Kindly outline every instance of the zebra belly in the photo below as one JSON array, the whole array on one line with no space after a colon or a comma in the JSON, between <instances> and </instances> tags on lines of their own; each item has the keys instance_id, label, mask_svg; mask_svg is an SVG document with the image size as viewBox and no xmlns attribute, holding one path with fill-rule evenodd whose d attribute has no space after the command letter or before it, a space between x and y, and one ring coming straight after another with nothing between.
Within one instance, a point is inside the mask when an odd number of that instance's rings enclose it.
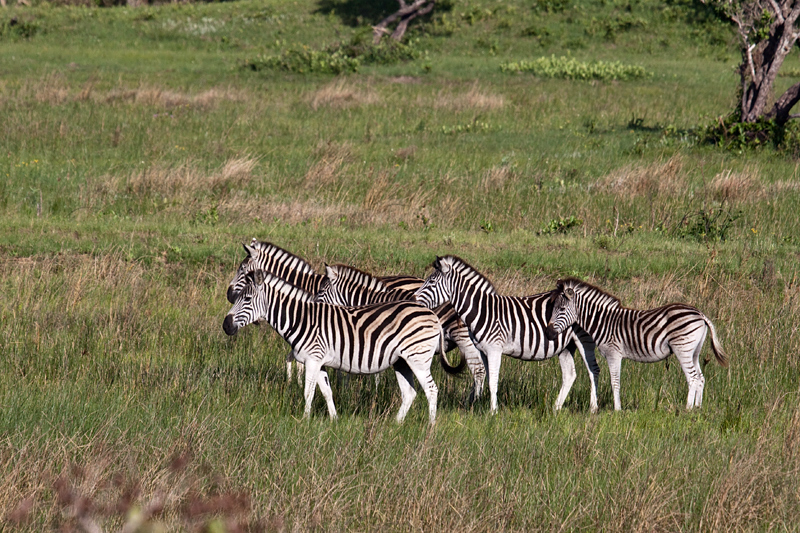
<instances>
[{"instance_id":1,"label":"zebra belly","mask_svg":"<svg viewBox=\"0 0 800 533\"><path fill-rule=\"evenodd\" d=\"M380 357L379 354L374 354L370 364L369 354L365 353L363 354L352 352L342 357L335 354L327 358L323 365L334 369L341 370L347 373L356 375L365 374L374 374L382 372L392 366L399 359L395 356L389 357Z\"/></svg>"}]
</instances>

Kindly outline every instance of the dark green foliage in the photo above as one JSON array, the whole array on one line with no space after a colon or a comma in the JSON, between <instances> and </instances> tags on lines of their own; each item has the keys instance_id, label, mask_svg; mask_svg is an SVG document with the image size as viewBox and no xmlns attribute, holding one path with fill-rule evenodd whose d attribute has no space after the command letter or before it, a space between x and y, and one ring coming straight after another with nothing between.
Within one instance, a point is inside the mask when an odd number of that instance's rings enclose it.
<instances>
[{"instance_id":1,"label":"dark green foliage","mask_svg":"<svg viewBox=\"0 0 800 533\"><path fill-rule=\"evenodd\" d=\"M307 46L303 46L286 49L277 55L261 55L245 61L245 66L253 70L271 69L299 73L311 73L338 74L346 72L357 72L363 64L386 65L418 58L422 54L411 45L385 38L379 45L372 44L371 39L365 32L359 32L350 42L343 44L337 43L329 46L322 50L315 50Z\"/></svg>"},{"instance_id":2,"label":"dark green foliage","mask_svg":"<svg viewBox=\"0 0 800 533\"><path fill-rule=\"evenodd\" d=\"M5 39L29 39L41 31L40 24L36 21L34 17L28 14L16 14L12 16L4 16L4 13L0 18L0 40Z\"/></svg>"},{"instance_id":3,"label":"dark green foliage","mask_svg":"<svg viewBox=\"0 0 800 533\"><path fill-rule=\"evenodd\" d=\"M552 220L538 231L537 234L541 235L564 234L568 233L573 228L579 227L583 224L583 220L572 215L566 218L562 217Z\"/></svg>"},{"instance_id":4,"label":"dark green foliage","mask_svg":"<svg viewBox=\"0 0 800 533\"><path fill-rule=\"evenodd\" d=\"M742 217L742 211L733 211L722 206L714 208L703 208L696 212L686 214L674 229L673 233L678 237L695 239L701 242L721 242L727 240L736 220Z\"/></svg>"}]
</instances>

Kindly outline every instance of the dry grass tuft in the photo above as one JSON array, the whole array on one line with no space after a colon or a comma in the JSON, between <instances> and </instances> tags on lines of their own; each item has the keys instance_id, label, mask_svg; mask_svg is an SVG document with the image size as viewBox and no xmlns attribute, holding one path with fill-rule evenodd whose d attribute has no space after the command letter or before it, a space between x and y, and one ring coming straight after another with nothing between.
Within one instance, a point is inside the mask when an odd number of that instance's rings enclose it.
<instances>
[{"instance_id":1,"label":"dry grass tuft","mask_svg":"<svg viewBox=\"0 0 800 533\"><path fill-rule=\"evenodd\" d=\"M467 110L490 111L501 109L505 104L505 98L501 95L496 95L488 93L479 89L478 85L475 84L465 93L455 95L450 92L440 92L434 102L434 108L441 109L445 109L457 112Z\"/></svg>"},{"instance_id":2,"label":"dry grass tuft","mask_svg":"<svg viewBox=\"0 0 800 533\"><path fill-rule=\"evenodd\" d=\"M102 102L109 103L120 101L125 101L147 106L168 108L183 107L194 107L204 109L212 107L223 101L241 101L245 98L241 93L230 88L213 88L195 95L152 87L140 87L136 89L116 90L102 94L98 94L97 100Z\"/></svg>"},{"instance_id":3,"label":"dry grass tuft","mask_svg":"<svg viewBox=\"0 0 800 533\"><path fill-rule=\"evenodd\" d=\"M341 109L358 107L366 105L373 105L380 102L380 98L378 94L370 90L361 90L356 86L344 79L338 79L326 85L314 93L310 103L312 109L317 110L322 107L329 107L335 109Z\"/></svg>"},{"instance_id":4,"label":"dry grass tuft","mask_svg":"<svg viewBox=\"0 0 800 533\"><path fill-rule=\"evenodd\" d=\"M485 193L490 193L500 191L506 188L506 186L517 181L518 177L512 168L506 165L497 167L493 167L485 171L481 180L481 186Z\"/></svg>"},{"instance_id":5,"label":"dry grass tuft","mask_svg":"<svg viewBox=\"0 0 800 533\"><path fill-rule=\"evenodd\" d=\"M349 161L352 157L349 143L344 143L340 144L332 142L318 144L315 154L318 159L315 163L311 165L304 178L304 186L308 189L319 189L332 184L336 182L341 175L347 161Z\"/></svg>"},{"instance_id":6,"label":"dry grass tuft","mask_svg":"<svg viewBox=\"0 0 800 533\"><path fill-rule=\"evenodd\" d=\"M706 188L708 192L714 200L721 201L738 201L752 199L763 195L763 191L757 169L754 168L740 173L729 170L724 171L716 175Z\"/></svg>"},{"instance_id":7,"label":"dry grass tuft","mask_svg":"<svg viewBox=\"0 0 800 533\"><path fill-rule=\"evenodd\" d=\"M206 191L210 190L218 194L227 194L231 188L240 187L246 184L252 176L252 172L258 162L257 158L244 157L227 160L220 169L209 174L200 170L193 162L187 162L175 167L154 166L135 173L126 179L125 187L128 192L135 195L147 196L156 194L166 198L179 199L185 199L200 191ZM109 178L112 183L116 180Z\"/></svg>"},{"instance_id":8,"label":"dry grass tuft","mask_svg":"<svg viewBox=\"0 0 800 533\"><path fill-rule=\"evenodd\" d=\"M407 160L413 157L416 153L417 149L416 145L412 145L405 148L399 149L394 153L395 158L399 160Z\"/></svg>"},{"instance_id":9,"label":"dry grass tuft","mask_svg":"<svg viewBox=\"0 0 800 533\"><path fill-rule=\"evenodd\" d=\"M627 165L600 179L597 183L598 188L609 192L623 198L630 199L645 196L651 197L658 196L676 196L684 194L686 189L686 182L683 170L683 160L677 154L664 163L655 163L642 167Z\"/></svg>"}]
</instances>

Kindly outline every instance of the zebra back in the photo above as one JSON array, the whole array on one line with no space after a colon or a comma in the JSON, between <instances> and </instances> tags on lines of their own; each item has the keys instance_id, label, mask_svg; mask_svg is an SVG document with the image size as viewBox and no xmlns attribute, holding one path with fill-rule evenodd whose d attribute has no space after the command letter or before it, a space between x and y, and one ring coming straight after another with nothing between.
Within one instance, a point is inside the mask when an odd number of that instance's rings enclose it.
<instances>
[{"instance_id":1,"label":"zebra back","mask_svg":"<svg viewBox=\"0 0 800 533\"><path fill-rule=\"evenodd\" d=\"M227 293L228 300L232 303L236 301L238 295L247 282L246 276L250 273L260 269L292 284L311 294L316 293L324 277L315 272L312 266L301 258L269 242L260 242L254 237L249 245L243 244L247 256L238 267L236 275L229 285Z\"/></svg>"},{"instance_id":2,"label":"zebra back","mask_svg":"<svg viewBox=\"0 0 800 533\"><path fill-rule=\"evenodd\" d=\"M390 301L414 301L413 291L402 289L389 289L380 279L358 269L344 265L326 265L326 275L317 294L317 301L352 307Z\"/></svg>"}]
</instances>

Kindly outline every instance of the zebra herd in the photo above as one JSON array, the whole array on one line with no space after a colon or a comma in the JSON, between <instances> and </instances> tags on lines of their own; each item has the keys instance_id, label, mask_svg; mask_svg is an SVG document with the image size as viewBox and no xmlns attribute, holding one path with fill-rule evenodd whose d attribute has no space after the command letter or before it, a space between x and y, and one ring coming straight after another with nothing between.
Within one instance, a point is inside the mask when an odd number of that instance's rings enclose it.
<instances>
[{"instance_id":1,"label":"zebra herd","mask_svg":"<svg viewBox=\"0 0 800 533\"><path fill-rule=\"evenodd\" d=\"M256 321L267 321L293 348L287 356L287 376L292 379L292 362L298 362L298 378L304 372L305 415L309 416L316 387L323 393L331 419L337 417L326 367L354 374L378 374L390 367L394 368L403 400L396 420L403 421L416 395L414 377L419 382L428 402L430 423L435 422L438 390L429 369L436 353L445 372L456 375L466 366L473 377L470 401L480 398L488 371L491 412L496 412L498 379L503 354L525 361L541 361L557 356L562 370L562 385L555 402L556 411L562 407L577 376L573 355L579 351L590 380L590 411L598 411L597 386L599 367L594 356L597 349L607 361L611 378L615 410L621 409L619 391L621 359L644 362L656 362L675 354L685 374L689 388L686 408L701 407L704 384L699 358L707 332L711 330L712 349L720 365L728 364L712 322L696 308L679 303L650 310L635 310L622 307L618 299L596 287L576 279L561 280L553 291L524 297L500 296L487 278L454 254L434 260L432 273L424 280L409 275L377 277L346 265L326 265L326 275L318 274L307 261L273 244L255 239L243 246L247 254L228 287L227 298L233 306L222 323L228 336ZM459 365L451 365L445 353L457 347L463 356Z\"/></svg>"}]
</instances>

